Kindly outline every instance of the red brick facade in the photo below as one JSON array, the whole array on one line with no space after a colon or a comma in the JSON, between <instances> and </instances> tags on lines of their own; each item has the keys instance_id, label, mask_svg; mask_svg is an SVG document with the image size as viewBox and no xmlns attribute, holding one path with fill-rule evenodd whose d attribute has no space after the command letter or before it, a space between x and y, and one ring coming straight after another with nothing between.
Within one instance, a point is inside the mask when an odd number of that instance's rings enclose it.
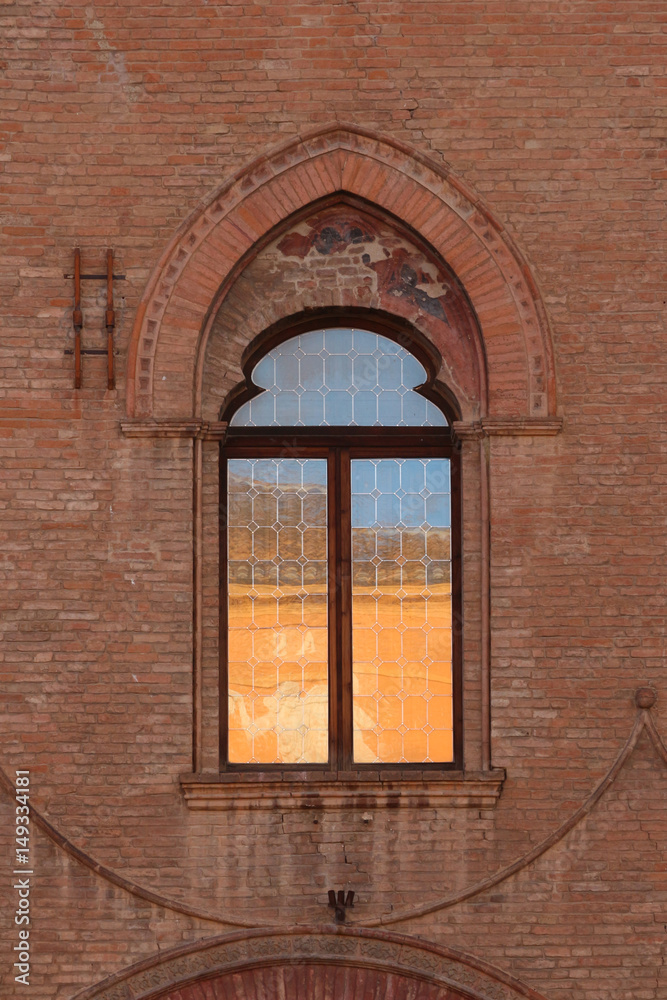
<instances>
[{"instance_id":1,"label":"red brick facade","mask_svg":"<svg viewBox=\"0 0 667 1000\"><path fill-rule=\"evenodd\" d=\"M0 827L4 854L0 949L1 997L195 1000L262 995L562 1000L662 1000L667 994L665 883L667 736L664 645L664 180L665 11L660 3L547 2L224 4L131 5L3 7L1 232L3 605ZM440 364L436 379L452 402L463 467L463 772L327 775L300 781L243 779L218 772L218 459L226 402L243 381L247 355L270 328L315 309L331 317L347 310L404 323ZM115 388L108 390L105 281L83 279L82 386L74 389L73 247L80 247L83 274L105 272L107 247L114 249ZM15 923L24 908L15 839L17 769L30 771L30 924ZM355 891L344 927L335 927L328 889ZM16 954L28 939L30 986L17 981ZM366 257L343 239L352 224L364 233ZM325 252L317 242L325 228L341 236Z\"/></svg>"}]
</instances>

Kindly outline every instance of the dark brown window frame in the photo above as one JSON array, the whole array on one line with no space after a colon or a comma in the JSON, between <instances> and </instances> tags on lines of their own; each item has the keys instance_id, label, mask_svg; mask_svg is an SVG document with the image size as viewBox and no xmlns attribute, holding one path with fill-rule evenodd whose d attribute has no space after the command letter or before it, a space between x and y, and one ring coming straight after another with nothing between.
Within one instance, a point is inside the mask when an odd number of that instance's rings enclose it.
<instances>
[{"instance_id":1,"label":"dark brown window frame","mask_svg":"<svg viewBox=\"0 0 667 1000\"><path fill-rule=\"evenodd\" d=\"M449 428L379 427L276 427L261 428L229 427L220 449L220 650L219 771L259 774L349 773L412 774L416 772L462 771L463 765L461 526L462 522L460 448ZM328 463L329 629L329 761L323 764L240 764L228 762L227 575L227 459L232 458L326 458ZM453 702L453 761L431 763L359 763L352 758L352 676L350 462L351 458L393 458L449 458L451 475L452 680ZM436 360L432 346L406 324L361 310L329 311L282 323L266 332L244 357L245 384L230 396L222 418L229 421L236 410L259 391L251 382L251 373L259 359L279 343L310 330L338 326L358 327L378 332L402 344L425 365L429 378L417 391L436 403L450 420L456 416L451 397L435 384Z\"/></svg>"},{"instance_id":2,"label":"dark brown window frame","mask_svg":"<svg viewBox=\"0 0 667 1000\"><path fill-rule=\"evenodd\" d=\"M221 508L220 531L221 573L220 602L221 613L220 714L220 770L259 771L354 771L396 769L438 770L447 769L460 770L462 766L461 629L456 625L461 622L460 485L460 456L448 429L378 428L371 433L364 428L289 429L289 433L267 434L266 428L231 430L221 449L220 500ZM231 458L275 458L326 458L328 465L328 489L327 493L329 554L329 762L322 764L230 764L227 759L228 680L227 667L227 520L226 516L227 460ZM439 763L363 764L352 760L352 676L350 460L360 458L449 458L451 474L452 679L453 693L454 761Z\"/></svg>"}]
</instances>

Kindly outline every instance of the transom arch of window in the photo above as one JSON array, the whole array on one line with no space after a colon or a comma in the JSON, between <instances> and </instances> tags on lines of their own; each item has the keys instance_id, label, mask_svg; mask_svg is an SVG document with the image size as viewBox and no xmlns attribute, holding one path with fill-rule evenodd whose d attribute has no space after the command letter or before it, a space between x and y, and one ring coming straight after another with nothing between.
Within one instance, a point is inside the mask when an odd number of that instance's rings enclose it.
<instances>
[{"instance_id":1,"label":"transom arch of window","mask_svg":"<svg viewBox=\"0 0 667 1000\"><path fill-rule=\"evenodd\" d=\"M242 366L245 380L229 393L218 418L237 428L243 426L344 427L401 426L446 427L462 417L458 401L451 389L437 378L442 360L432 342L410 325L379 310L333 308L319 311L312 317L301 314L281 320L254 341L244 352ZM404 397L402 406L396 396Z\"/></svg>"},{"instance_id":2,"label":"transom arch of window","mask_svg":"<svg viewBox=\"0 0 667 1000\"><path fill-rule=\"evenodd\" d=\"M438 407L415 390L427 381L427 373L416 357L404 347L379 333L363 329L337 326L315 330L292 337L273 348L256 365L251 375L254 385L263 391L242 405L232 416L231 426L258 427L262 426L417 427L447 426L446 417Z\"/></svg>"},{"instance_id":3,"label":"transom arch of window","mask_svg":"<svg viewBox=\"0 0 667 1000\"><path fill-rule=\"evenodd\" d=\"M332 323L267 342L246 364L247 386L227 407L229 429L221 454L222 576L221 767L226 768L339 768L391 765L430 767L460 767L460 638L452 626L459 617L459 469L446 413L435 403L431 371L404 345L381 331Z\"/></svg>"}]
</instances>

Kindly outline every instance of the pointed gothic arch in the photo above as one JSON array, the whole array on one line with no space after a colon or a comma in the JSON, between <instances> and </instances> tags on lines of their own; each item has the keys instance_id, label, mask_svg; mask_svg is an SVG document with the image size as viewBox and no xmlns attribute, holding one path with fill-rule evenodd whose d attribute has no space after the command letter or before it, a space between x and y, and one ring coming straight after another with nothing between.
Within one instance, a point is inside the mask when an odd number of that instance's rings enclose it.
<instances>
[{"instance_id":1,"label":"pointed gothic arch","mask_svg":"<svg viewBox=\"0 0 667 1000\"><path fill-rule=\"evenodd\" d=\"M193 438L193 773L218 767L217 717L209 701L218 688L218 629L204 625L217 617L218 541L218 442L226 436L225 405L244 382L244 364L269 332L308 313L351 308L407 326L409 343L429 342L440 368L434 375L441 393L452 401L453 431L462 445L470 498L462 530L468 533L469 579L479 580L480 617L479 631L470 607L464 682L466 767L501 780L492 767L490 727L490 587L489 454L482 437L498 434L552 435L559 431L551 340L544 309L528 267L500 223L448 168L402 144L357 127L334 124L293 140L245 167L185 221L163 255L148 283L131 338L127 370L127 419L121 428L128 437Z\"/></svg>"},{"instance_id":2,"label":"pointed gothic arch","mask_svg":"<svg viewBox=\"0 0 667 1000\"><path fill-rule=\"evenodd\" d=\"M130 343L127 373L127 415L137 418L184 420L197 418L198 360L201 368L202 348L230 280L287 220L328 198L358 198L398 221L437 253L463 288L478 326L488 371L488 387L465 418L538 419L553 417L556 405L553 359L546 315L530 271L500 223L447 167L397 142L356 127L335 124L293 140L250 164L222 187L183 224L158 263L140 305Z\"/></svg>"}]
</instances>

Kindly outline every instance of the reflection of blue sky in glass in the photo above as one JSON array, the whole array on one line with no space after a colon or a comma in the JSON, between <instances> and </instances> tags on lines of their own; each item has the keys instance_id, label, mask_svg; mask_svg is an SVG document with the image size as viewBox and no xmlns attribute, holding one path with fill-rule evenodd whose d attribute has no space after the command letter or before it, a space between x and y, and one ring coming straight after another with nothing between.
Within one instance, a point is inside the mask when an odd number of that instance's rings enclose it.
<instances>
[{"instance_id":1,"label":"reflection of blue sky in glass","mask_svg":"<svg viewBox=\"0 0 667 1000\"><path fill-rule=\"evenodd\" d=\"M257 364L252 373L252 382L265 391L240 407L231 420L232 426L446 426L447 420L437 407L413 390L427 380L426 371L416 358L399 345L385 337L368 331L344 328L335 328L310 332L290 339L272 350Z\"/></svg>"},{"instance_id":2,"label":"reflection of blue sky in glass","mask_svg":"<svg viewBox=\"0 0 667 1000\"><path fill-rule=\"evenodd\" d=\"M450 487L448 459L386 459L382 460L355 460L351 462L352 528L373 527L419 527L426 531L430 528L446 528L450 526Z\"/></svg>"}]
</instances>

